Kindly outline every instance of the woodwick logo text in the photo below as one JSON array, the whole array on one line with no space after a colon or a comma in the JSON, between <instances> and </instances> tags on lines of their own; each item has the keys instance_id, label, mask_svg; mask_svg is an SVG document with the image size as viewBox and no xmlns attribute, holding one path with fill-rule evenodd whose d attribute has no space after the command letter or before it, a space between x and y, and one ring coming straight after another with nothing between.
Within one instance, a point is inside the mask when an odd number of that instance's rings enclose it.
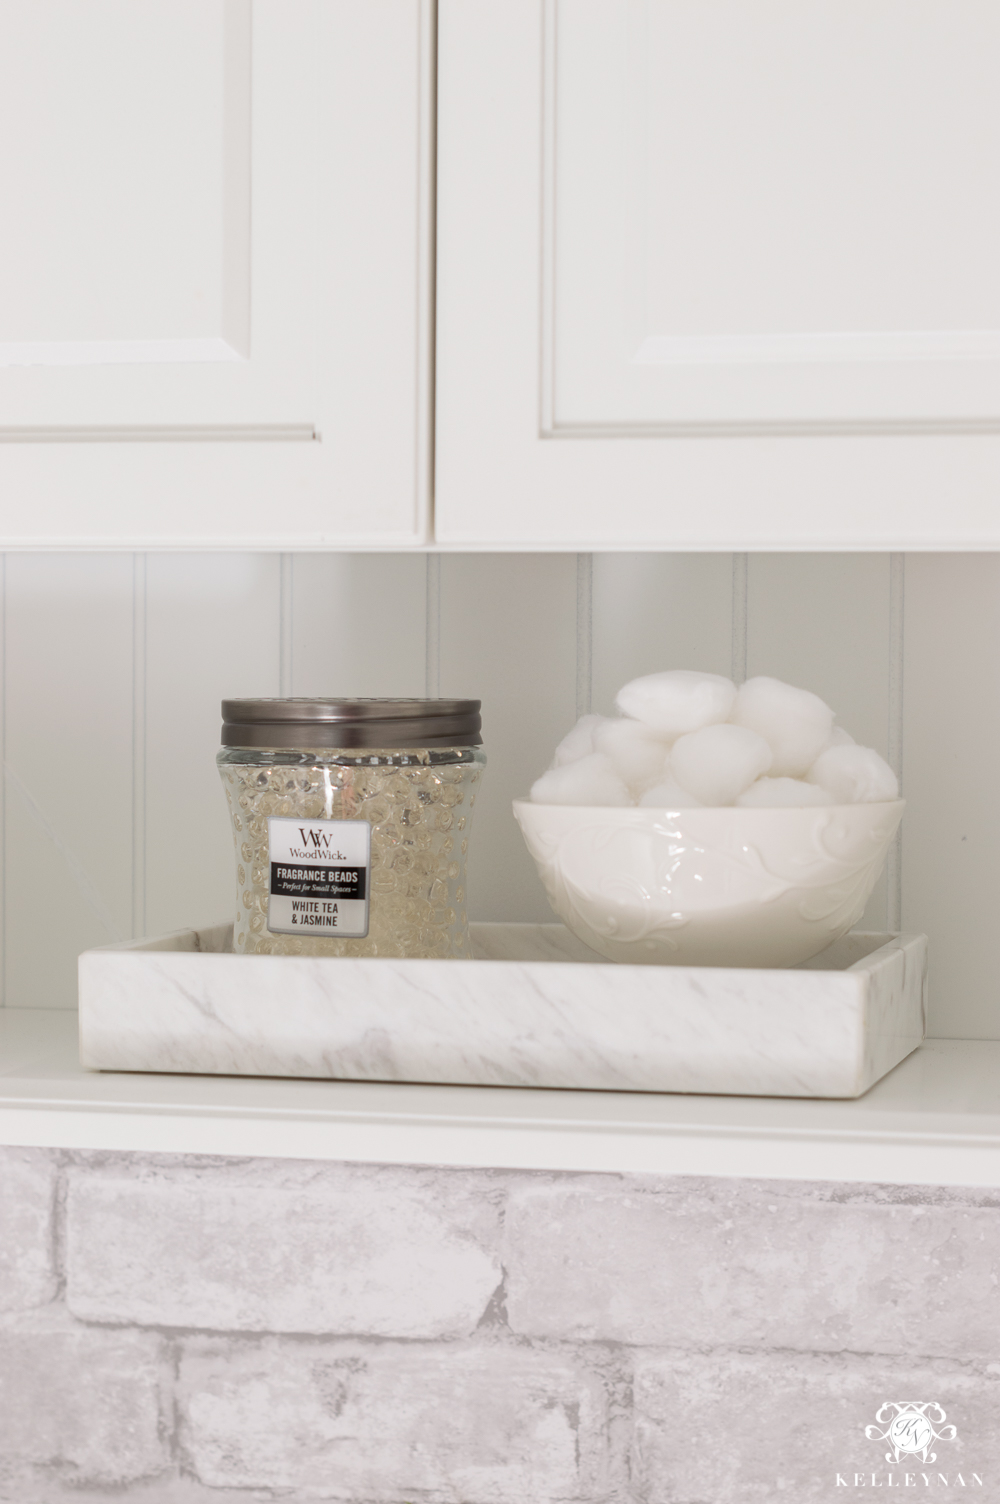
<instances>
[{"instance_id":1,"label":"woodwick logo text","mask_svg":"<svg viewBox=\"0 0 1000 1504\"><path fill-rule=\"evenodd\" d=\"M303 844L302 848L288 847L291 859L310 860L318 856L337 861L343 861L347 859L344 853L334 845L333 839L327 832L311 827L306 828L298 827Z\"/></svg>"}]
</instances>

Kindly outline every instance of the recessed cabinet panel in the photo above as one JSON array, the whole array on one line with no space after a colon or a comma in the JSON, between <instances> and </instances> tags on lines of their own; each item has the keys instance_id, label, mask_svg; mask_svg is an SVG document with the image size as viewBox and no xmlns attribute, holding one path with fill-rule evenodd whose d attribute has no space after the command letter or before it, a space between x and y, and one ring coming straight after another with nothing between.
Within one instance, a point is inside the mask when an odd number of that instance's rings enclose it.
<instances>
[{"instance_id":1,"label":"recessed cabinet panel","mask_svg":"<svg viewBox=\"0 0 1000 1504\"><path fill-rule=\"evenodd\" d=\"M251 0L107 0L33 0L32 5L7 5L0 12L0 183L5 229L0 248L0 367L231 360L249 355Z\"/></svg>"},{"instance_id":2,"label":"recessed cabinet panel","mask_svg":"<svg viewBox=\"0 0 1000 1504\"><path fill-rule=\"evenodd\" d=\"M0 186L5 228L0 241L0 539L6 546L83 545L318 547L341 543L421 542L426 531L432 38L429 0L142 0L5 0L0 5Z\"/></svg>"},{"instance_id":3,"label":"recessed cabinet panel","mask_svg":"<svg viewBox=\"0 0 1000 1504\"><path fill-rule=\"evenodd\" d=\"M1000 542L1000 132L993 81L1000 56L1000 12L987 0L956 7L945 0L518 0L499 8L442 0L440 35L437 528L443 540L705 547L943 546Z\"/></svg>"},{"instance_id":4,"label":"recessed cabinet panel","mask_svg":"<svg viewBox=\"0 0 1000 1504\"><path fill-rule=\"evenodd\" d=\"M543 60L551 120L551 303L542 330L552 349L552 425L670 426L676 422L840 420L1000 413L1000 196L1000 130L995 121L995 70L1000 54L1000 14L990 0L974 0L957 15L947 0L556 0Z\"/></svg>"}]
</instances>

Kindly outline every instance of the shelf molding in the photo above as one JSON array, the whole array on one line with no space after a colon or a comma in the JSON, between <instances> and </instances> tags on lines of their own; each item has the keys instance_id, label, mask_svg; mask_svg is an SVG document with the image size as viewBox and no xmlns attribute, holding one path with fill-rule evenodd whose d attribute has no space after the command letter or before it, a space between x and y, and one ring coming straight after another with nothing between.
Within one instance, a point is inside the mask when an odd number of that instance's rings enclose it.
<instances>
[{"instance_id":1,"label":"shelf molding","mask_svg":"<svg viewBox=\"0 0 1000 1504\"><path fill-rule=\"evenodd\" d=\"M0 1012L0 1144L147 1153L228 1155L364 1163L822 1181L1000 1187L1000 1041L930 1040L859 1100L843 1101L436 1086L87 1072L78 1065L75 1011L3 1008Z\"/></svg>"}]
</instances>

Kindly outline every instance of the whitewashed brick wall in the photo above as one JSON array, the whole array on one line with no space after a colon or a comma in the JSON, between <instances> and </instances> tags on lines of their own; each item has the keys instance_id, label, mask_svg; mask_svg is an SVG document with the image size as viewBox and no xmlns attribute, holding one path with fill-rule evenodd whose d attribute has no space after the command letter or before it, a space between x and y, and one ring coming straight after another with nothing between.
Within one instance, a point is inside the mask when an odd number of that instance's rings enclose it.
<instances>
[{"instance_id":1,"label":"whitewashed brick wall","mask_svg":"<svg viewBox=\"0 0 1000 1504\"><path fill-rule=\"evenodd\" d=\"M642 1177L552 1175L0 1150L0 1499L5 1504L190 1504L329 1499L354 1504L756 1504L783 1498L798 1504L854 1496L856 1478L888 1487L884 1447L863 1437L884 1400L914 1398L942 1403L960 1436L939 1444L936 1463L895 1469L893 1484L943 1498L1000 1496L1000 1197L993 1192Z\"/></svg>"}]
</instances>

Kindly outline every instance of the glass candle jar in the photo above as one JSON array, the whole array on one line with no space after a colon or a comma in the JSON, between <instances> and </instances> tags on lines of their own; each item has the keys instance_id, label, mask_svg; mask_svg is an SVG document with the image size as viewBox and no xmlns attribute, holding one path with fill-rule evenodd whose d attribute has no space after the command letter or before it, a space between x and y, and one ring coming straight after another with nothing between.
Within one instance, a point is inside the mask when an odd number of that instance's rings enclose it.
<instances>
[{"instance_id":1,"label":"glass candle jar","mask_svg":"<svg viewBox=\"0 0 1000 1504\"><path fill-rule=\"evenodd\" d=\"M236 917L233 943L235 952L342 956L471 957L466 909L466 857L477 788L486 759L481 747L479 700L290 699L223 700L222 748L217 759L232 820L236 866Z\"/></svg>"}]
</instances>

